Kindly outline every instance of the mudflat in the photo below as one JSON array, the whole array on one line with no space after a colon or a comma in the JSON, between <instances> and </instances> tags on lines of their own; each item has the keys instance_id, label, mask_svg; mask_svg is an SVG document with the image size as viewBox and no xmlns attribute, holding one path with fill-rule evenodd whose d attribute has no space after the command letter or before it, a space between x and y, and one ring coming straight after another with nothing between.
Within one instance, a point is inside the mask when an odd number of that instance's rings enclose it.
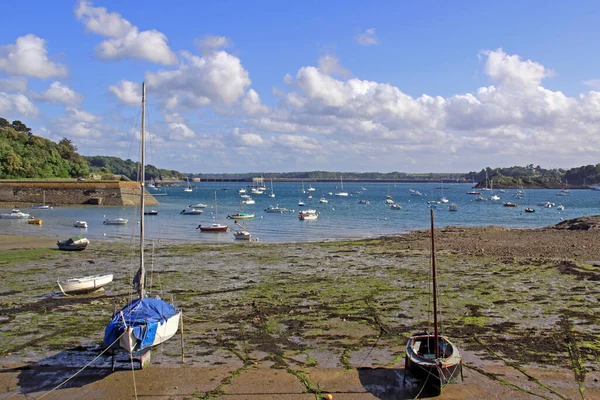
<instances>
[{"instance_id":1,"label":"mudflat","mask_svg":"<svg viewBox=\"0 0 600 400\"><path fill-rule=\"evenodd\" d=\"M150 295L171 299L183 310L183 339L179 334L153 351L151 367L133 372L127 355L116 355L115 371L102 343L104 329L115 308L124 305L132 294L130 283L138 266L136 246L123 243L93 244L82 252L56 252L53 240L0 236L0 386L0 398L90 398L319 399L330 393L334 399L405 399L429 396L410 375L404 375L404 348L409 334L430 327L430 234L425 231L402 236L353 241L273 244L251 243L218 245L157 243L146 250ZM464 376L445 388L440 399L600 399L600 233L597 217L574 221L557 228L511 230L494 227L467 228L447 227L435 230L443 331L460 347L464 357ZM55 280L103 273L115 273L115 279L102 293L68 297L59 295Z\"/></svg>"}]
</instances>

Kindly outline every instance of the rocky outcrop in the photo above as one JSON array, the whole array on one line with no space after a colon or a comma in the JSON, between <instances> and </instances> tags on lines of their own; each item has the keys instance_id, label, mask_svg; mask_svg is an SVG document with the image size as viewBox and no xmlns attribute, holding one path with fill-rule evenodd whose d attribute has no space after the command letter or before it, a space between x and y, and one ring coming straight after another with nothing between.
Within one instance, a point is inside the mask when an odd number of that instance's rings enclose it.
<instances>
[{"instance_id":1,"label":"rocky outcrop","mask_svg":"<svg viewBox=\"0 0 600 400\"><path fill-rule=\"evenodd\" d=\"M88 204L118 206L129 206L140 205L140 185L136 182L109 181L95 182L75 182L71 181L63 182L51 181L2 181L0 185L0 202L4 203L25 204L42 204L44 197L47 205L75 205ZM145 190L145 202L149 205L159 204L157 200Z\"/></svg>"}]
</instances>

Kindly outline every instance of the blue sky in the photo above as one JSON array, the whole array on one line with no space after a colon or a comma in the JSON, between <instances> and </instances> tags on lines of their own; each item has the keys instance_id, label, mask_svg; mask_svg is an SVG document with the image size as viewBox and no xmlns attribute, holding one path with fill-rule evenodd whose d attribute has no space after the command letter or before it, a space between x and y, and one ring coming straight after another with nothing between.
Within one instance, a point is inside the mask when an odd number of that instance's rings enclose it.
<instances>
[{"instance_id":1,"label":"blue sky","mask_svg":"<svg viewBox=\"0 0 600 400\"><path fill-rule=\"evenodd\" d=\"M131 141L139 133L140 81L148 82L148 125L150 162L159 167L189 172L258 172L311 170L405 172L470 171L485 167L538 164L549 169L599 163L600 82L598 28L600 5L595 2L506 1L404 2L248 2L78 1L42 2L4 4L4 15L11 16L0 25L0 117L23 120L37 134L56 141L68 136L84 155L109 155L137 159L137 149Z\"/></svg>"}]
</instances>

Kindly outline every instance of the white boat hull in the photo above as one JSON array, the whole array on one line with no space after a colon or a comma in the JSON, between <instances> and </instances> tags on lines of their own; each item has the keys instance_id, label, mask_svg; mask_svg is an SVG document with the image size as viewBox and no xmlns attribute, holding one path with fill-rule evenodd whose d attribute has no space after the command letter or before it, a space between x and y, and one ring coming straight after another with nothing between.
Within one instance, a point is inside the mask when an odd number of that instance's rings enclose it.
<instances>
[{"instance_id":1,"label":"white boat hull","mask_svg":"<svg viewBox=\"0 0 600 400\"><path fill-rule=\"evenodd\" d=\"M181 312L179 312L163 322L159 322L158 325L153 343L147 347L152 347L162 343L174 336L178 329L181 317ZM132 327L127 327L123 335L119 341L119 346L131 353L135 351L144 350L139 348L139 340L134 335Z\"/></svg>"},{"instance_id":2,"label":"white boat hull","mask_svg":"<svg viewBox=\"0 0 600 400\"><path fill-rule=\"evenodd\" d=\"M78 278L69 279L64 281L57 281L59 288L63 294L69 294L84 293L94 291L104 286L109 283L113 281L113 274L108 274L106 275L101 275Z\"/></svg>"}]
</instances>

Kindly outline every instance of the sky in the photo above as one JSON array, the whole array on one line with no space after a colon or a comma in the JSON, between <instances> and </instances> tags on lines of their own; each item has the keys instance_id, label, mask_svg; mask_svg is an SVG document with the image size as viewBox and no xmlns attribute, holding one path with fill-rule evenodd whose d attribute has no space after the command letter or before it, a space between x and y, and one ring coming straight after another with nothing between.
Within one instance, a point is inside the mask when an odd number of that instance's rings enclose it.
<instances>
[{"instance_id":1,"label":"sky","mask_svg":"<svg viewBox=\"0 0 600 400\"><path fill-rule=\"evenodd\" d=\"M81 155L103 155L139 160L141 82L147 82L147 161L157 167L191 173L283 172L322 170L346 172L470 172L484 168L534 164L547 168L570 168L600 162L600 4L596 1L380 1L225 1L213 2L192 1L38 0L3 3L3 20L0 26L0 117L25 122L35 134L57 142L64 137L72 140Z\"/></svg>"}]
</instances>

